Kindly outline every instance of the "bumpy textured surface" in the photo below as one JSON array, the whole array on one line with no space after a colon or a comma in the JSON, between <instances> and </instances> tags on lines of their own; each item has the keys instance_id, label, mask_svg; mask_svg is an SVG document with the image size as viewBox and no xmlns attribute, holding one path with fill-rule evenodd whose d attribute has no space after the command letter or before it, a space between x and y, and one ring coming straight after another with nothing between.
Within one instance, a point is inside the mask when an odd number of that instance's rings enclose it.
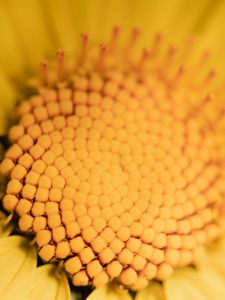
<instances>
[{"instance_id":1,"label":"bumpy textured surface","mask_svg":"<svg viewBox=\"0 0 225 300\"><path fill-rule=\"evenodd\" d=\"M153 278L164 279L170 275L175 267L190 264L201 246L217 237L220 233L218 222L222 198L224 176L220 169L221 153L211 124L207 127L204 105L199 95L175 79L169 82L158 73L115 69L109 70L98 70L78 73L70 78L66 88L45 89L21 104L18 111L20 117L18 124L12 127L9 133L9 138L12 143L1 165L2 172L10 177L3 202L5 209L19 215L19 226L22 231L31 231L35 233L40 256L45 262L55 259L64 261L65 268L75 285L101 285L113 279L134 290L142 288ZM217 112L210 111L212 116L216 118Z\"/></svg>"}]
</instances>

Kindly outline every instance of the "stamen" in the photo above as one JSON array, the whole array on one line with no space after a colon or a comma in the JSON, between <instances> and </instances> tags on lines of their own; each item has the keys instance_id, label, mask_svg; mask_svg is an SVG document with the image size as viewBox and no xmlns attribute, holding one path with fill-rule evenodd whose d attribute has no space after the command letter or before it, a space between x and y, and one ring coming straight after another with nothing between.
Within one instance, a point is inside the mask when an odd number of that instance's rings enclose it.
<instances>
[{"instance_id":1,"label":"stamen","mask_svg":"<svg viewBox=\"0 0 225 300\"><path fill-rule=\"evenodd\" d=\"M217 71L214 69L212 69L207 75L204 81L203 82L203 86L207 86L206 87L210 84L211 84L214 79L215 79L217 75Z\"/></svg>"},{"instance_id":2,"label":"stamen","mask_svg":"<svg viewBox=\"0 0 225 300\"><path fill-rule=\"evenodd\" d=\"M174 70L172 68L172 64L171 66L168 62L167 67L167 69L165 64L164 70L162 67L160 68L161 72L159 76L169 84L167 85L174 89L177 89L183 82L187 73L186 67L183 65L182 65L178 67Z\"/></svg>"},{"instance_id":3,"label":"stamen","mask_svg":"<svg viewBox=\"0 0 225 300\"><path fill-rule=\"evenodd\" d=\"M121 31L121 27L119 26L115 26L112 30L111 39L109 43L109 47L110 51L113 51L111 52L115 51L115 50L117 47L118 42Z\"/></svg>"},{"instance_id":4,"label":"stamen","mask_svg":"<svg viewBox=\"0 0 225 300\"><path fill-rule=\"evenodd\" d=\"M209 59L210 61L211 55L212 54L210 50L205 50L202 54L201 59L200 57L199 63L200 65L199 66L205 65L207 61L208 63Z\"/></svg>"},{"instance_id":5,"label":"stamen","mask_svg":"<svg viewBox=\"0 0 225 300\"><path fill-rule=\"evenodd\" d=\"M165 58L162 62L160 67L159 68L159 73L161 74L162 78L163 78L165 74L169 73L169 69L173 64L174 59L175 55L177 52L177 48L175 46L171 45L171 47L170 45L165 56Z\"/></svg>"},{"instance_id":6,"label":"stamen","mask_svg":"<svg viewBox=\"0 0 225 300\"><path fill-rule=\"evenodd\" d=\"M105 44L100 44L99 49L99 53L96 63L96 67L97 69L101 69L105 67L106 57L108 48L107 47Z\"/></svg>"},{"instance_id":7,"label":"stamen","mask_svg":"<svg viewBox=\"0 0 225 300\"><path fill-rule=\"evenodd\" d=\"M205 50L201 55L199 59L198 59L196 63L193 67L193 71L191 71L195 74L196 72L198 75L199 71L203 72L207 67L208 69L208 65L210 61L211 55L212 54L210 50Z\"/></svg>"},{"instance_id":8,"label":"stamen","mask_svg":"<svg viewBox=\"0 0 225 300\"><path fill-rule=\"evenodd\" d=\"M151 56L154 57L158 54L159 51L162 44L163 38L164 40L164 35L160 32L158 32L155 36L153 40L153 43L150 49L151 49L151 54L152 52Z\"/></svg>"},{"instance_id":9,"label":"stamen","mask_svg":"<svg viewBox=\"0 0 225 300\"><path fill-rule=\"evenodd\" d=\"M198 105L192 108L191 112L189 112L186 118L187 121L192 120L192 118L196 117L200 114L201 114L205 107L214 99L215 99L215 95L211 93L211 94L206 95L198 104Z\"/></svg>"},{"instance_id":10,"label":"stamen","mask_svg":"<svg viewBox=\"0 0 225 300\"><path fill-rule=\"evenodd\" d=\"M171 61L175 56L175 55L177 52L177 47L173 45L171 45L168 50L167 55L167 61L170 62L171 62Z\"/></svg>"},{"instance_id":11,"label":"stamen","mask_svg":"<svg viewBox=\"0 0 225 300\"><path fill-rule=\"evenodd\" d=\"M142 70L147 62L151 56L151 52L150 49L148 49L144 48L142 52L142 53L141 57L138 63L137 64L137 69Z\"/></svg>"},{"instance_id":12,"label":"stamen","mask_svg":"<svg viewBox=\"0 0 225 300\"><path fill-rule=\"evenodd\" d=\"M42 84L44 85L48 83L48 61L46 60L42 60L40 63L40 69L41 73L40 75Z\"/></svg>"},{"instance_id":13,"label":"stamen","mask_svg":"<svg viewBox=\"0 0 225 300\"><path fill-rule=\"evenodd\" d=\"M190 58L194 51L194 49L197 43L197 39L196 35L193 34L192 36L188 38L186 44L184 48L184 51L182 51L182 60L186 61Z\"/></svg>"},{"instance_id":14,"label":"stamen","mask_svg":"<svg viewBox=\"0 0 225 300\"><path fill-rule=\"evenodd\" d=\"M81 66L85 60L87 56L88 48L88 35L87 33L83 33L82 35L81 33L81 47L79 57L79 58L78 62Z\"/></svg>"},{"instance_id":15,"label":"stamen","mask_svg":"<svg viewBox=\"0 0 225 300\"><path fill-rule=\"evenodd\" d=\"M128 51L130 52L133 49L136 44L137 41L140 36L141 32L139 28L133 28L132 32L131 33L130 38L127 43L125 47L125 54L127 50Z\"/></svg>"},{"instance_id":16,"label":"stamen","mask_svg":"<svg viewBox=\"0 0 225 300\"><path fill-rule=\"evenodd\" d=\"M179 83L177 82L179 82L183 79L186 72L186 69L184 65L181 65L178 69L173 80L172 81L172 85L175 85Z\"/></svg>"},{"instance_id":17,"label":"stamen","mask_svg":"<svg viewBox=\"0 0 225 300\"><path fill-rule=\"evenodd\" d=\"M60 49L58 49L56 53L58 65L57 67L58 79L59 80L61 80L63 78L64 74L64 51Z\"/></svg>"},{"instance_id":18,"label":"stamen","mask_svg":"<svg viewBox=\"0 0 225 300\"><path fill-rule=\"evenodd\" d=\"M216 129L215 128L218 126L223 122L225 121L225 108L221 108L218 113L216 117L213 121L210 122L208 127Z\"/></svg>"}]
</instances>

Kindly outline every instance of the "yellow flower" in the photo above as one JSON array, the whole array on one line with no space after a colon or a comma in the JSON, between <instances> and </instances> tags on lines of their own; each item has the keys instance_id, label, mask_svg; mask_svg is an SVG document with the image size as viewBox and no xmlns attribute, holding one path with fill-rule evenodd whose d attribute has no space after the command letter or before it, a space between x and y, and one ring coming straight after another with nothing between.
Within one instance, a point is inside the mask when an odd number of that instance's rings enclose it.
<instances>
[{"instance_id":1,"label":"yellow flower","mask_svg":"<svg viewBox=\"0 0 225 300\"><path fill-rule=\"evenodd\" d=\"M223 57L224 46L220 38L224 32L223 24L225 2L175 0L171 1L107 1L99 0L77 1L16 1L8 0L0 3L0 29L1 37L0 60L1 134L9 137L2 139L1 186L2 210L0 214L0 294L5 299L70 299L73 293L79 297L90 294L88 286L95 287L87 299L137 299L220 299L225 292L224 237L224 180L225 144L224 140ZM210 48L217 54L210 61ZM214 67L218 68L221 75L217 76ZM40 60L40 69L37 75L37 65ZM69 289L69 279L74 286ZM80 37L80 32L89 32ZM55 58L53 52L59 48ZM14 110L19 98L18 108Z\"/></svg>"}]
</instances>

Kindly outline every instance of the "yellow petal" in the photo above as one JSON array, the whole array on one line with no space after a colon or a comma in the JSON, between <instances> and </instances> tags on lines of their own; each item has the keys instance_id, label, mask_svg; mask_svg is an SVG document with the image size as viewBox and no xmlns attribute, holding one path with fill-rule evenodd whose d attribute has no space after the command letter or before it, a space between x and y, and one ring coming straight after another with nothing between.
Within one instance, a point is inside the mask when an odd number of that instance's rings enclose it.
<instances>
[{"instance_id":1,"label":"yellow petal","mask_svg":"<svg viewBox=\"0 0 225 300\"><path fill-rule=\"evenodd\" d=\"M15 71L18 75L18 71L21 71L25 62L21 49L18 35L16 34L15 29L12 24L7 15L7 9L5 5L5 2L1 1L0 2L0 33L1 37L0 58L0 63L2 68L6 71L10 73L15 75Z\"/></svg>"},{"instance_id":2,"label":"yellow petal","mask_svg":"<svg viewBox=\"0 0 225 300\"><path fill-rule=\"evenodd\" d=\"M59 281L58 289L57 293L56 300L66 300L71 299L71 294L69 285L67 277L65 273L63 272Z\"/></svg>"},{"instance_id":3,"label":"yellow petal","mask_svg":"<svg viewBox=\"0 0 225 300\"><path fill-rule=\"evenodd\" d=\"M7 125L7 118L11 112L13 107L14 107L16 99L16 93L15 89L9 79L4 73L0 68L0 70L0 118L0 133L1 135L5 133ZM1 53L0 56L1 58Z\"/></svg>"},{"instance_id":4,"label":"yellow petal","mask_svg":"<svg viewBox=\"0 0 225 300\"><path fill-rule=\"evenodd\" d=\"M68 281L65 274L62 270L58 271L57 267L52 264L47 264L49 265L44 265L38 268L37 269L34 276L29 296L29 300L70 300L71 298L70 290L69 286Z\"/></svg>"},{"instance_id":5,"label":"yellow petal","mask_svg":"<svg viewBox=\"0 0 225 300\"><path fill-rule=\"evenodd\" d=\"M8 300L16 299L19 300L27 300L27 296L33 275L36 265L36 252L35 248L30 246L29 242L26 238L17 236L13 236L0 239L0 291L1 299Z\"/></svg>"},{"instance_id":6,"label":"yellow petal","mask_svg":"<svg viewBox=\"0 0 225 300\"><path fill-rule=\"evenodd\" d=\"M47 17L47 22L52 33L52 38L54 38L57 45L56 47L62 47L66 53L70 53L75 50L76 46L79 42L80 35L81 31L79 27L80 16L78 12L77 16L76 14L79 10L79 6L81 6L83 1L78 4L76 0L75 4L78 6L78 10L74 10L72 6L74 1L50 0L45 2L45 13Z\"/></svg>"},{"instance_id":7,"label":"yellow petal","mask_svg":"<svg viewBox=\"0 0 225 300\"><path fill-rule=\"evenodd\" d=\"M14 29L17 39L17 47L20 47L23 59L26 63L25 67L37 67L40 61L52 45L53 43L52 35L48 34L48 26L46 26L44 19L44 11L46 4L42 9L41 1L35 1L23 0L21 3L11 0L4 1L4 5L6 8L6 13Z\"/></svg>"},{"instance_id":8,"label":"yellow petal","mask_svg":"<svg viewBox=\"0 0 225 300\"><path fill-rule=\"evenodd\" d=\"M157 283L153 282L155 283L150 283L147 287L137 292L135 299L136 300L166 300L161 284Z\"/></svg>"},{"instance_id":9,"label":"yellow petal","mask_svg":"<svg viewBox=\"0 0 225 300\"><path fill-rule=\"evenodd\" d=\"M132 300L132 298L129 294L127 290L123 290L118 287L117 285L112 284L108 284L106 285L96 289L85 299L88 300Z\"/></svg>"},{"instance_id":10,"label":"yellow petal","mask_svg":"<svg viewBox=\"0 0 225 300\"><path fill-rule=\"evenodd\" d=\"M205 253L205 254L198 258L197 262L196 262L199 269L204 271L205 268L211 268L216 272L218 273L225 278L225 258L224 260L225 254L225 238L222 238L221 240L211 246Z\"/></svg>"},{"instance_id":11,"label":"yellow petal","mask_svg":"<svg viewBox=\"0 0 225 300\"><path fill-rule=\"evenodd\" d=\"M167 300L210 300L205 292L203 288L203 283L201 278L197 272L196 270L189 268L184 268L186 269L179 270L175 272L173 276L164 282L164 289L166 297Z\"/></svg>"},{"instance_id":12,"label":"yellow petal","mask_svg":"<svg viewBox=\"0 0 225 300\"><path fill-rule=\"evenodd\" d=\"M222 274L221 273L216 271L216 268L212 268L206 267L201 269L198 273L199 279L199 286L205 293L206 294L208 299L213 300L217 300L222 298L225 294L225 277L220 275Z\"/></svg>"},{"instance_id":13,"label":"yellow petal","mask_svg":"<svg viewBox=\"0 0 225 300\"><path fill-rule=\"evenodd\" d=\"M212 11L211 12L205 19L203 28L201 28L201 43L203 47L208 47L214 51L220 55L213 55L212 60L213 58L213 64L217 63L216 64L216 67L219 67L220 71L220 73L224 75L224 44L221 40L221 36L224 36L225 31L224 24L225 2L223 1L218 1L217 3L211 2L211 7L208 8L208 12Z\"/></svg>"},{"instance_id":14,"label":"yellow petal","mask_svg":"<svg viewBox=\"0 0 225 300\"><path fill-rule=\"evenodd\" d=\"M1 68L0 69L0 119L0 135L4 135L8 126L9 119L12 118L12 112L15 105L15 103L17 99L17 92L15 88L9 78ZM1 52L1 46L0 49L0 61L2 57ZM0 5L0 12L1 10L1 3ZM1 21L1 17L0 15L0 19ZM1 11L0 14L1 16ZM1 35L1 30L0 33Z\"/></svg>"}]
</instances>

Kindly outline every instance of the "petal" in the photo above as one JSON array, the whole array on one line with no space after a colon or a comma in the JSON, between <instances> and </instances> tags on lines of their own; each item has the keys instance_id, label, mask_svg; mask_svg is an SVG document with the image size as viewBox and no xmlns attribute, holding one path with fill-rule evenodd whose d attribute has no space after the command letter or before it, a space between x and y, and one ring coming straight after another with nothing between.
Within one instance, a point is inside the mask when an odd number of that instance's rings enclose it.
<instances>
[{"instance_id":1,"label":"petal","mask_svg":"<svg viewBox=\"0 0 225 300\"><path fill-rule=\"evenodd\" d=\"M83 31L79 27L79 25L81 17L78 12L80 7L83 1L78 4L78 10L75 11L72 6L73 5L72 1L49 0L45 2L45 9L46 15L48 20L47 21L50 26L47 27L51 28L52 37L54 37L58 47L63 47L66 53L70 53L74 51L79 43L80 33ZM77 11L79 14L76 15Z\"/></svg>"},{"instance_id":2,"label":"petal","mask_svg":"<svg viewBox=\"0 0 225 300\"><path fill-rule=\"evenodd\" d=\"M220 299L221 295L225 295L225 262L224 258L225 252L225 240L223 237L218 243L214 245L207 251L205 256L204 256L198 261L198 265L200 277L204 280L204 285L206 289L207 287L207 293L210 294L210 299Z\"/></svg>"},{"instance_id":3,"label":"petal","mask_svg":"<svg viewBox=\"0 0 225 300\"><path fill-rule=\"evenodd\" d=\"M1 277L0 286L0 291L1 299L8 300L16 299L19 300L23 300L27 299L28 289L30 285L36 265L36 252L35 247L31 246L26 238L17 236L12 236L0 239L0 279Z\"/></svg>"},{"instance_id":4,"label":"petal","mask_svg":"<svg viewBox=\"0 0 225 300\"><path fill-rule=\"evenodd\" d=\"M70 300L71 298L70 290L67 278L64 272L56 266L52 264L48 264L40 267L36 270L31 287L29 296L29 300L40 300L38 299L47 300Z\"/></svg>"},{"instance_id":5,"label":"petal","mask_svg":"<svg viewBox=\"0 0 225 300\"><path fill-rule=\"evenodd\" d=\"M67 277L65 273L63 272L62 276L61 274L61 279L59 280L59 284L57 294L56 300L66 300L71 299L71 294L69 285Z\"/></svg>"},{"instance_id":6,"label":"petal","mask_svg":"<svg viewBox=\"0 0 225 300\"><path fill-rule=\"evenodd\" d=\"M8 73L16 75L15 74L16 71L17 75L19 71L21 71L24 65L25 61L23 57L20 45L19 38L15 31L15 29L13 25L9 19L7 14L7 10L5 4L1 0L0 5L0 33L1 37L0 58L0 63L2 68Z\"/></svg>"},{"instance_id":7,"label":"petal","mask_svg":"<svg viewBox=\"0 0 225 300\"><path fill-rule=\"evenodd\" d=\"M225 277L220 275L222 274L220 273L219 273L213 268L208 268L206 267L204 268L198 272L199 277L201 281L200 288L205 291L205 295L206 294L208 299L212 300L216 300L221 299L222 295L225 295Z\"/></svg>"},{"instance_id":8,"label":"petal","mask_svg":"<svg viewBox=\"0 0 225 300\"><path fill-rule=\"evenodd\" d=\"M184 268L184 269L174 272L173 276L164 282L164 289L166 297L166 299L171 300L181 300L179 299L186 300L210 300L204 290L203 285L204 284L201 278L196 270L189 268Z\"/></svg>"},{"instance_id":9,"label":"petal","mask_svg":"<svg viewBox=\"0 0 225 300\"><path fill-rule=\"evenodd\" d=\"M204 20L204 26L202 26L201 31L201 43L203 48L207 48L208 47L214 51L217 55L213 55L212 60L213 58L212 64L216 63L216 66L220 68L220 73L224 75L224 43L220 42L220 37L224 35L224 20L225 6L225 2L223 1L219 1L216 6L215 3L211 3L211 7L209 7L207 16Z\"/></svg>"},{"instance_id":10,"label":"petal","mask_svg":"<svg viewBox=\"0 0 225 300\"><path fill-rule=\"evenodd\" d=\"M50 35L48 35L48 25L47 27L44 20L43 9L40 1L35 1L23 0L23 6L16 2L12 0L6 0L3 7L6 7L6 14L14 29L16 35L17 41L17 47L19 47L22 55L22 58L25 63L25 68L37 67L39 62L48 51L51 47L53 43ZM35 32L35 38L33 37Z\"/></svg>"},{"instance_id":11,"label":"petal","mask_svg":"<svg viewBox=\"0 0 225 300\"><path fill-rule=\"evenodd\" d=\"M225 238L222 238L216 243L211 246L204 254L205 254L198 258L197 262L196 262L199 269L204 271L205 267L210 268L225 278L225 258L224 260L225 252Z\"/></svg>"},{"instance_id":12,"label":"petal","mask_svg":"<svg viewBox=\"0 0 225 300\"><path fill-rule=\"evenodd\" d=\"M137 292L135 299L136 300L147 300L145 299L152 300L166 300L165 296L163 292L162 285L158 283L154 282L155 283L150 283L147 287Z\"/></svg>"},{"instance_id":13,"label":"petal","mask_svg":"<svg viewBox=\"0 0 225 300\"><path fill-rule=\"evenodd\" d=\"M0 68L0 88L1 86L0 93L0 135L1 135L5 134L8 123L8 122L7 118L12 117L12 110L15 104L16 98L16 93L15 89L9 79ZM1 55L0 53L0 57L1 59Z\"/></svg>"},{"instance_id":14,"label":"petal","mask_svg":"<svg viewBox=\"0 0 225 300\"><path fill-rule=\"evenodd\" d=\"M132 298L129 294L127 290L123 290L118 286L114 284L108 284L98 288L94 289L94 291L85 299L88 300L122 300L132 300Z\"/></svg>"}]
</instances>

